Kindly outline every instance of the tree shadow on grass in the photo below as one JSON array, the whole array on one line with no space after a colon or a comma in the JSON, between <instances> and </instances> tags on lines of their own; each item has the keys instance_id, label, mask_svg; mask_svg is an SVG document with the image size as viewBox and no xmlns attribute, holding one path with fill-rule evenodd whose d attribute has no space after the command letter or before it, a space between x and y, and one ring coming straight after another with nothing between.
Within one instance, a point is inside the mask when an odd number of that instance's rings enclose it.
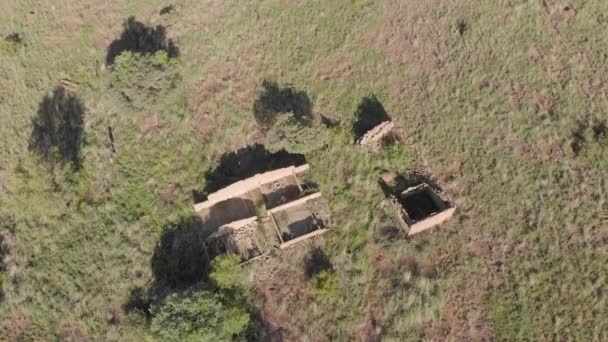
<instances>
[{"instance_id":1,"label":"tree shadow on grass","mask_svg":"<svg viewBox=\"0 0 608 342\"><path fill-rule=\"evenodd\" d=\"M184 217L175 222L167 223L163 228L163 232L155 248L151 261L151 266L153 278L147 285L133 288L127 302L123 304L123 309L128 313L135 311L141 311L148 319L152 316L150 309L153 303L160 303L168 294L183 291L193 286L205 286L210 268L210 259L205 244L205 239L210 235L211 231L203 222L199 216Z\"/></svg>"},{"instance_id":2,"label":"tree shadow on grass","mask_svg":"<svg viewBox=\"0 0 608 342\"><path fill-rule=\"evenodd\" d=\"M106 65L112 65L116 57L125 51L130 51L135 53L152 54L158 51L162 50L166 51L168 56L172 58L179 56L179 49L172 39L167 39L166 34L166 29L162 26L158 25L154 27L147 26L143 23L136 20L135 17L129 17L123 24L124 29L120 37L112 42L107 48Z\"/></svg>"},{"instance_id":3,"label":"tree shadow on grass","mask_svg":"<svg viewBox=\"0 0 608 342\"><path fill-rule=\"evenodd\" d=\"M213 169L209 169L205 174L206 183L202 193L196 196L195 200L204 200L205 194L212 193L240 180L251 177L257 174L285 167L302 165L306 163L304 155L300 154L290 153L284 150L274 153L269 152L262 144L256 144L252 146L248 146L235 151L224 154L220 159L219 165Z\"/></svg>"},{"instance_id":4,"label":"tree shadow on grass","mask_svg":"<svg viewBox=\"0 0 608 342\"><path fill-rule=\"evenodd\" d=\"M253 110L255 119L259 126L265 129L269 128L275 120L276 114L290 112L294 114L297 119L309 120L312 115L312 104L307 94L303 91L299 91L289 86L281 87L275 82L264 80L262 84L263 89L259 96L255 101L253 105Z\"/></svg>"},{"instance_id":5,"label":"tree shadow on grass","mask_svg":"<svg viewBox=\"0 0 608 342\"><path fill-rule=\"evenodd\" d=\"M154 277L155 287L162 288L167 287L173 289L181 289L186 288L207 278L210 260L205 247L205 240L209 233L204 227L202 220L197 216L193 216L181 219L177 222L168 224L165 227L160 240L155 248L151 263L153 273Z\"/></svg>"},{"instance_id":6,"label":"tree shadow on grass","mask_svg":"<svg viewBox=\"0 0 608 342\"><path fill-rule=\"evenodd\" d=\"M390 117L379 100L374 96L370 96L362 99L355 112L356 120L353 126L352 130L356 141L360 140L367 132L381 123L392 119Z\"/></svg>"},{"instance_id":7,"label":"tree shadow on grass","mask_svg":"<svg viewBox=\"0 0 608 342\"><path fill-rule=\"evenodd\" d=\"M36 152L47 162L52 166L57 162L68 163L72 163L73 169L78 170L81 165L81 150L83 143L83 126L84 122L83 117L85 111L85 107L82 101L77 97L71 94L61 87L54 88L52 96L45 96L39 106L37 114L32 120L33 128L29 142L29 149Z\"/></svg>"}]
</instances>

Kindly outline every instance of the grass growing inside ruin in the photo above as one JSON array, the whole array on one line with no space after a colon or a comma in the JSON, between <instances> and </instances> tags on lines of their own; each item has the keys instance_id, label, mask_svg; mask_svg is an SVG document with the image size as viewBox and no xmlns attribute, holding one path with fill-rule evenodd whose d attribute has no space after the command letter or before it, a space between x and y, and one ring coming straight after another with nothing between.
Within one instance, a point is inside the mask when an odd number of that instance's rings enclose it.
<instances>
[{"instance_id":1,"label":"grass growing inside ruin","mask_svg":"<svg viewBox=\"0 0 608 342\"><path fill-rule=\"evenodd\" d=\"M341 123L327 130L328 146L307 156L313 175L333 211L333 230L313 242L323 250L332 265L327 300L304 275L307 249L293 249L265 262L246 266L250 308L272 330L278 327L295 340L343 340L377 335L389 340L443 339L552 340L566 336L576 340L607 339L605 278L608 201L605 78L607 74L604 52L608 46L604 12L608 9L603 1L573 1L567 8L556 2L506 2L484 1L474 6L465 1L263 1L248 3L225 1L183 1L161 16L162 1L7 1L0 3L0 183L0 259L0 336L46 339L83 334L95 340L136 340L151 334L145 313L125 310L134 290L154 282L150 259L166 225L190 214L194 190L202 190L205 173L223 153L263 139L256 126L252 108L265 79L292 86L310 99L313 109ZM410 238L393 229L391 214L381 204L384 197L377 182L381 170L406 172L414 167L414 153L406 146L393 147L376 156L353 147L352 125L361 100L374 95L392 118L401 124L458 209L454 218L432 233ZM109 44L122 33L123 23L130 15L143 22L167 27L167 36L178 45L182 78L168 96L156 98L156 104L135 109L110 87L113 73L104 65ZM85 106L80 168L76 172L66 165L49 168L30 147L33 120L44 97L64 78L80 84L77 96ZM263 283L273 280L284 285L279 292L265 291Z\"/></svg>"}]
</instances>

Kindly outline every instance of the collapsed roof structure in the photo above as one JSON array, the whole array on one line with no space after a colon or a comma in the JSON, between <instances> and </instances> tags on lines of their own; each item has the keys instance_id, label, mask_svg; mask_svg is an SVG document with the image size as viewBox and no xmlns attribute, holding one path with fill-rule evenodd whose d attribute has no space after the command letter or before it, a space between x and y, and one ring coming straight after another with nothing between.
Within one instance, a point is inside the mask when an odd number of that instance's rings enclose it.
<instances>
[{"instance_id":1,"label":"collapsed roof structure","mask_svg":"<svg viewBox=\"0 0 608 342\"><path fill-rule=\"evenodd\" d=\"M209 195L207 201L195 204L194 211L207 224L214 228L214 232L206 240L208 249L213 253L233 252L239 254L242 260L246 261L264 254L270 245L277 245L282 249L289 247L298 242L325 233L330 222L330 214L320 192L309 193L315 190L309 175L310 168L308 164L298 166L290 166L258 174L232 184Z\"/></svg>"}]
</instances>

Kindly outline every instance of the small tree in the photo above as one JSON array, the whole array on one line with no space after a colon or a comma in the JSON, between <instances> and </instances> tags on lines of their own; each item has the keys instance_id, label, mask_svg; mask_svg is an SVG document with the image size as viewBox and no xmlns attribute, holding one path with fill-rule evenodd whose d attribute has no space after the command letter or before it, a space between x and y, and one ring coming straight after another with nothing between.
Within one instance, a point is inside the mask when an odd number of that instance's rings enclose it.
<instances>
[{"instance_id":1,"label":"small tree","mask_svg":"<svg viewBox=\"0 0 608 342\"><path fill-rule=\"evenodd\" d=\"M312 113L312 103L307 94L303 91L299 91L290 86L281 87L275 82L264 80L262 84L262 90L258 97L253 104L253 111L256 121L260 127L264 130L268 129L274 122L279 113L291 112L298 119L302 119L309 118Z\"/></svg>"},{"instance_id":2,"label":"small tree","mask_svg":"<svg viewBox=\"0 0 608 342\"><path fill-rule=\"evenodd\" d=\"M153 310L153 318L151 322L151 331L164 341L229 341L243 333L250 321L248 312L242 307L223 299L221 295L202 290L197 290L179 294L171 294L163 301L162 305Z\"/></svg>"},{"instance_id":3,"label":"small tree","mask_svg":"<svg viewBox=\"0 0 608 342\"><path fill-rule=\"evenodd\" d=\"M231 253L218 256L212 261L212 272L210 273L210 277L220 289L232 290L240 288L244 281L244 276L242 268L240 265L241 259L237 254Z\"/></svg>"},{"instance_id":4,"label":"small tree","mask_svg":"<svg viewBox=\"0 0 608 342\"><path fill-rule=\"evenodd\" d=\"M321 271L312 277L310 281L316 295L320 300L329 302L333 301L339 297L339 280L334 271L326 270Z\"/></svg>"},{"instance_id":5,"label":"small tree","mask_svg":"<svg viewBox=\"0 0 608 342\"><path fill-rule=\"evenodd\" d=\"M144 108L150 104L154 104L159 98L168 94L171 90L175 88L181 78L180 71L180 64L176 58L170 58L166 51L161 50L151 54L143 54L126 51L117 56L112 67L112 79L111 84L127 101L131 105L135 108L140 109Z\"/></svg>"},{"instance_id":6,"label":"small tree","mask_svg":"<svg viewBox=\"0 0 608 342\"><path fill-rule=\"evenodd\" d=\"M270 150L274 152L284 149L290 152L306 154L316 151L322 148L327 144L328 138L327 130L319 123L304 119L299 119L292 113L280 113L266 134L265 141L265 146Z\"/></svg>"}]
</instances>

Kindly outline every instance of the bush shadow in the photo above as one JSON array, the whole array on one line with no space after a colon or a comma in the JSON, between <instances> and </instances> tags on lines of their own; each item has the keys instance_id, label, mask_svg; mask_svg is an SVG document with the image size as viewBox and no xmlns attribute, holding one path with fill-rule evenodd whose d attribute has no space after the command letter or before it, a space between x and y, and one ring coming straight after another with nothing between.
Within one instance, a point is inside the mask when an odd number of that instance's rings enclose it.
<instances>
[{"instance_id":1,"label":"bush shadow","mask_svg":"<svg viewBox=\"0 0 608 342\"><path fill-rule=\"evenodd\" d=\"M258 173L262 173L280 168L292 166L299 166L307 163L303 154L290 153L284 150L273 153L269 152L263 144L256 144L251 146L247 146L235 151L224 154L220 159L219 164L214 168L208 170L205 174L206 183L202 192L193 191L196 200L205 200L206 194L212 193L243 179L251 177Z\"/></svg>"},{"instance_id":2,"label":"bush shadow","mask_svg":"<svg viewBox=\"0 0 608 342\"><path fill-rule=\"evenodd\" d=\"M15 32L10 34L5 37L5 41L10 42L16 44L21 44L23 41L23 36L19 33Z\"/></svg>"},{"instance_id":3,"label":"bush shadow","mask_svg":"<svg viewBox=\"0 0 608 342\"><path fill-rule=\"evenodd\" d=\"M373 95L372 96L364 97L358 106L355 113L355 121L353 125L352 131L356 141L360 140L367 132L383 122L392 120L391 119L380 101Z\"/></svg>"},{"instance_id":4,"label":"bush shadow","mask_svg":"<svg viewBox=\"0 0 608 342\"><path fill-rule=\"evenodd\" d=\"M262 90L259 96L254 102L253 107L254 117L258 125L264 129L269 128L275 120L276 114L290 112L294 114L297 119L308 120L312 117L312 103L307 94L303 91L299 91L290 86L280 87L276 82L264 80L262 84Z\"/></svg>"},{"instance_id":5,"label":"bush shadow","mask_svg":"<svg viewBox=\"0 0 608 342\"><path fill-rule=\"evenodd\" d=\"M327 270L333 271L333 266L328 257L320 247L314 247L304 259L304 274L307 280L311 278L322 271Z\"/></svg>"},{"instance_id":6,"label":"bush shadow","mask_svg":"<svg viewBox=\"0 0 608 342\"><path fill-rule=\"evenodd\" d=\"M587 144L595 142L600 143L608 137L608 127L605 122L595 117L585 118L577 120L576 125L571 134L570 141L570 147L575 156L579 155Z\"/></svg>"},{"instance_id":7,"label":"bush shadow","mask_svg":"<svg viewBox=\"0 0 608 342\"><path fill-rule=\"evenodd\" d=\"M45 96L39 106L37 114L32 120L33 129L29 141L29 150L37 153L47 162L52 166L58 161L64 163L71 163L74 170L78 170L81 165L81 149L83 144L84 118L85 106L81 100L61 87L56 87L51 96Z\"/></svg>"},{"instance_id":8,"label":"bush shadow","mask_svg":"<svg viewBox=\"0 0 608 342\"><path fill-rule=\"evenodd\" d=\"M113 64L116 57L125 51L130 51L135 53L152 54L161 50L165 51L170 58L179 57L179 49L173 40L166 37L166 29L160 25L153 27L148 26L143 23L136 20L135 17L129 17L123 24L123 31L119 38L113 41L107 48L106 63L109 66Z\"/></svg>"}]
</instances>

